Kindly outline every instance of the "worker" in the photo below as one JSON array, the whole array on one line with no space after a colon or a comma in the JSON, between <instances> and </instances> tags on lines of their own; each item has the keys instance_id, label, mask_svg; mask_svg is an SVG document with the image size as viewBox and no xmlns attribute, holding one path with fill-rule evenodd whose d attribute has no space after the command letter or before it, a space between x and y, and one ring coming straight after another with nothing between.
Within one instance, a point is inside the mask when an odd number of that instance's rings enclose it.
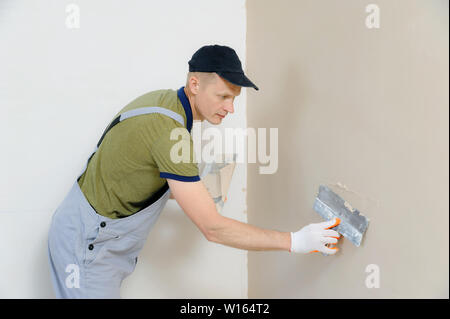
<instances>
[{"instance_id":1,"label":"worker","mask_svg":"<svg viewBox=\"0 0 450 319\"><path fill-rule=\"evenodd\" d=\"M157 90L142 95L123 108L114 118L104 132L82 171L52 217L48 238L48 256L53 287L57 298L120 298L120 287L123 280L134 271L141 250L152 227L155 223L169 198L174 198L179 205L208 241L246 250L282 250L298 253L320 252L331 255L337 252L336 244L340 235L331 229L339 223L338 219L308 225L295 232L282 232L260 228L220 215L211 196L199 176L198 166L193 159L192 150L190 161L175 162L171 159L170 152L177 140L171 139L172 130L182 128L189 137L187 141L193 151L193 143L190 133L194 120L207 121L212 124L220 124L227 115L234 112L234 98L240 94L242 87L258 88L243 72L240 60L232 48L218 45L207 45L196 51L189 62L189 70L186 85L178 90Z\"/></svg>"}]
</instances>

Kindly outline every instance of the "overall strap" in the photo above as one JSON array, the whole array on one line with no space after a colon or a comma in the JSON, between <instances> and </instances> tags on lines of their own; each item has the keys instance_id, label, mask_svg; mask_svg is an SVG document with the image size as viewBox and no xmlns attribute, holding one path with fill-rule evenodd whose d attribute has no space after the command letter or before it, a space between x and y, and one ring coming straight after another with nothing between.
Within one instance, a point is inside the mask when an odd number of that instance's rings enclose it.
<instances>
[{"instance_id":1,"label":"overall strap","mask_svg":"<svg viewBox=\"0 0 450 319\"><path fill-rule=\"evenodd\" d=\"M173 119L179 123L184 126L184 121L183 117L179 114L175 112L165 108L156 106L154 107L143 107L127 111L117 116L110 124L105 130L95 148L93 152L88 159L85 166L79 175L78 180L86 169L88 164L92 157L96 152L107 133L116 125L121 122L129 118L145 114L156 113L162 114L167 116Z\"/></svg>"},{"instance_id":2,"label":"overall strap","mask_svg":"<svg viewBox=\"0 0 450 319\"><path fill-rule=\"evenodd\" d=\"M178 122L183 126L185 126L184 120L182 116L175 112L168 109L161 107L155 106L153 107L143 107L127 111L117 116L110 124L105 130L96 146L94 151L90 156L85 166L79 175L76 181L78 181L87 168L89 162L98 149L105 136L114 126L123 121L130 118L141 115L146 114L157 113L165 115L173 119ZM150 205L162 196L169 188L167 183L160 189L148 199L144 202L146 206Z\"/></svg>"},{"instance_id":3,"label":"overall strap","mask_svg":"<svg viewBox=\"0 0 450 319\"><path fill-rule=\"evenodd\" d=\"M97 145L97 150L100 145L107 132L113 127L117 124L126 119L134 117L142 114L159 113L165 115L173 119L178 122L183 126L185 125L183 117L179 114L173 111L160 107L144 107L136 109L130 110L121 114L114 119L104 132Z\"/></svg>"}]
</instances>

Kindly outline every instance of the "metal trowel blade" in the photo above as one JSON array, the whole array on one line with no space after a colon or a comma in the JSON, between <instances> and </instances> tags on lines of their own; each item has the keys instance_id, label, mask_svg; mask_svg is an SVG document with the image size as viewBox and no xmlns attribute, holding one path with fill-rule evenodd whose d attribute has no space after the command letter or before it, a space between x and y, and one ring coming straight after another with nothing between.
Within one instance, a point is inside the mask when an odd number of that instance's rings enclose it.
<instances>
[{"instance_id":1,"label":"metal trowel blade","mask_svg":"<svg viewBox=\"0 0 450 319\"><path fill-rule=\"evenodd\" d=\"M320 185L319 188L319 192L315 200L313 209L326 220L329 220L337 217L341 219L341 223L332 229L336 231L352 242L355 246L359 247L361 243L364 234L368 226L369 220L357 210L353 208L343 199L326 186Z\"/></svg>"}]
</instances>

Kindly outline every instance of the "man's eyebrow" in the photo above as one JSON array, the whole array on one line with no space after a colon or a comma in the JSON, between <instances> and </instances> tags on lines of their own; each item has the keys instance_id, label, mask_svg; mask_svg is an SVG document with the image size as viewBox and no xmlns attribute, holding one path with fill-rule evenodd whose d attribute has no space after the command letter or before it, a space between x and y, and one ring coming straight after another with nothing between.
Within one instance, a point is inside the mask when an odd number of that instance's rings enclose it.
<instances>
[{"instance_id":1,"label":"man's eyebrow","mask_svg":"<svg viewBox=\"0 0 450 319\"><path fill-rule=\"evenodd\" d=\"M230 97L232 97L237 96L231 93L224 92L220 92L219 94L218 92L218 95L223 96Z\"/></svg>"}]
</instances>

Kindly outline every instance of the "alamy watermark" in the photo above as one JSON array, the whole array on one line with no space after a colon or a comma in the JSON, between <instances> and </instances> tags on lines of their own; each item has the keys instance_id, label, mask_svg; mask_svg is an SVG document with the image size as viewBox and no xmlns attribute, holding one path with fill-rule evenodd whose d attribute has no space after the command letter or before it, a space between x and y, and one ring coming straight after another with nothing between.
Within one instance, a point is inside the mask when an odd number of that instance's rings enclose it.
<instances>
[{"instance_id":1,"label":"alamy watermark","mask_svg":"<svg viewBox=\"0 0 450 319\"><path fill-rule=\"evenodd\" d=\"M368 4L365 9L366 13L370 14L366 17L365 22L366 27L370 29L375 28L377 29L380 28L380 9L378 5L374 4Z\"/></svg>"},{"instance_id":2,"label":"alamy watermark","mask_svg":"<svg viewBox=\"0 0 450 319\"><path fill-rule=\"evenodd\" d=\"M66 273L69 273L66 278L65 283L66 287L70 289L75 288L80 288L80 270L78 265L74 264L68 264L65 270Z\"/></svg>"},{"instance_id":3,"label":"alamy watermark","mask_svg":"<svg viewBox=\"0 0 450 319\"><path fill-rule=\"evenodd\" d=\"M202 131L200 124L194 123L191 133L193 142L193 150L192 148L189 133L185 128L176 128L171 131L170 139L178 141L172 147L170 151L170 158L175 163L188 163L192 161L195 163L206 162L204 163L220 162L221 154L236 154L236 163L259 163L265 165L259 167L259 174L274 174L278 168L278 128L271 128L268 130L265 128L225 128L224 133L219 129L214 127L210 127ZM202 148L201 141L208 141ZM200 154L200 158L197 158L197 154ZM269 145L267 148L267 141L269 141ZM229 161L224 157L225 162Z\"/></svg>"},{"instance_id":4,"label":"alamy watermark","mask_svg":"<svg viewBox=\"0 0 450 319\"><path fill-rule=\"evenodd\" d=\"M80 7L76 4L72 3L67 5L66 6L65 10L68 15L66 17L65 23L67 28L70 29L76 29L80 28Z\"/></svg>"},{"instance_id":5,"label":"alamy watermark","mask_svg":"<svg viewBox=\"0 0 450 319\"><path fill-rule=\"evenodd\" d=\"M380 268L378 265L374 264L370 264L366 266L365 272L370 274L366 277L365 283L366 287L370 289L373 288L380 288Z\"/></svg>"}]
</instances>

